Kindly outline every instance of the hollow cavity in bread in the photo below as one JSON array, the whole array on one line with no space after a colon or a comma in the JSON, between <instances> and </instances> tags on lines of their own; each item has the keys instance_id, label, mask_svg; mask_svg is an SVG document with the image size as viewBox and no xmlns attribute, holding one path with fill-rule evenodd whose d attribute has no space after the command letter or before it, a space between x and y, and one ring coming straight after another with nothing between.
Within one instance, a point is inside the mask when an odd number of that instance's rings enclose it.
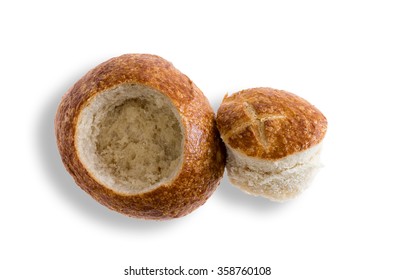
<instances>
[{"instance_id":1,"label":"hollow cavity in bread","mask_svg":"<svg viewBox=\"0 0 395 280\"><path fill-rule=\"evenodd\" d=\"M265 197L271 200L279 202L294 198L301 193L307 188L321 166L320 161L320 157L321 143L306 150L283 158L279 160L267 160L256 158L246 156L228 147L227 170L230 181L236 186L245 192L252 195Z\"/></svg>"},{"instance_id":2,"label":"hollow cavity in bread","mask_svg":"<svg viewBox=\"0 0 395 280\"><path fill-rule=\"evenodd\" d=\"M76 131L76 149L81 161L89 172L98 182L119 193L129 194L142 193L153 189L157 186L170 181L176 174L181 164L184 138L183 131L179 114L169 98L149 87L141 85L124 84L105 91L95 96L81 112L79 116Z\"/></svg>"}]
</instances>

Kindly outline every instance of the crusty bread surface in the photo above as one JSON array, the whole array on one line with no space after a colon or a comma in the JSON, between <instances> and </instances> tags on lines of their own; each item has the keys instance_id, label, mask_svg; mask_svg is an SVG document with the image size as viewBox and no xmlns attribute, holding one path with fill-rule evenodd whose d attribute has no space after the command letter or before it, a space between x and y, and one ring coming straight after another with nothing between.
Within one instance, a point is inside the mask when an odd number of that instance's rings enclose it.
<instances>
[{"instance_id":1,"label":"crusty bread surface","mask_svg":"<svg viewBox=\"0 0 395 280\"><path fill-rule=\"evenodd\" d=\"M111 209L132 217L148 219L169 219L186 215L203 204L216 188L223 174L225 162L225 152L215 124L215 117L211 107L203 94L190 79L179 71L169 62L158 56L143 54L127 54L109 60L97 66L80 79L63 97L55 118L55 128L58 146L64 165L80 187L100 203Z\"/></svg>"},{"instance_id":2,"label":"crusty bread surface","mask_svg":"<svg viewBox=\"0 0 395 280\"><path fill-rule=\"evenodd\" d=\"M226 167L231 182L247 193L268 198L275 201L284 201L295 197L308 187L314 176L321 165L319 160L321 148L321 143L325 135L327 127L327 120L321 112L305 100L289 92L268 88L255 88L241 91L230 96L225 96L217 115L217 124L222 138L225 143L228 153Z\"/></svg>"}]
</instances>

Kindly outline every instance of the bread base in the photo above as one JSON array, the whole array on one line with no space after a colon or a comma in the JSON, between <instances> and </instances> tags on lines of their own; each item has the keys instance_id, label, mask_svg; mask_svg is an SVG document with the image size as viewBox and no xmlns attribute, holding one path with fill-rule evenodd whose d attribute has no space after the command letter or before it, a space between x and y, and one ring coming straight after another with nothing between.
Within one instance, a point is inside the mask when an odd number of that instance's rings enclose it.
<instances>
[{"instance_id":1,"label":"bread base","mask_svg":"<svg viewBox=\"0 0 395 280\"><path fill-rule=\"evenodd\" d=\"M225 162L225 153L215 123L215 115L206 97L191 80L163 58L148 54L127 54L107 60L91 70L66 92L59 105L55 119L55 130L59 152L66 169L73 177L77 185L104 206L128 216L145 219L164 220L185 216L204 204L214 191L223 175ZM146 165L145 160L148 160L147 171L141 176L130 176L129 172L139 171L141 167ZM112 165L111 160L120 160L125 156L131 161L119 162L123 170L117 170L117 164ZM140 141L143 148L139 150L133 148L137 136L149 141ZM163 164L156 165L158 155L161 162L170 166L166 169ZM130 179L144 179L144 186ZM161 167L160 174L155 174L155 167ZM148 111L156 112L156 116L149 117ZM134 125L123 127L132 119ZM131 147L122 146L132 142ZM143 114L142 109L150 109ZM155 125L161 127L160 132ZM172 140L178 140L172 145ZM119 146L122 150L115 150ZM139 160L133 164L134 159ZM125 154L122 147L126 148Z\"/></svg>"}]
</instances>

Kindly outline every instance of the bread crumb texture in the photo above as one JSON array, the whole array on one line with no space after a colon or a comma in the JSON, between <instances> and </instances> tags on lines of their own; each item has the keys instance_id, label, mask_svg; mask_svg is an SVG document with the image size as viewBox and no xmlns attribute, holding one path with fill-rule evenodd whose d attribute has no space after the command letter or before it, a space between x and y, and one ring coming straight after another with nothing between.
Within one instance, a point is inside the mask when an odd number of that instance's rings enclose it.
<instances>
[{"instance_id":1,"label":"bread crumb texture","mask_svg":"<svg viewBox=\"0 0 395 280\"><path fill-rule=\"evenodd\" d=\"M311 183L321 166L320 161L320 157L321 143L302 152L288 156L282 159L275 161L270 160L256 159L242 155L228 148L227 169L227 173L232 184L238 187L243 191L254 196L263 196L273 201L282 202L294 198L303 192Z\"/></svg>"},{"instance_id":2,"label":"bread crumb texture","mask_svg":"<svg viewBox=\"0 0 395 280\"><path fill-rule=\"evenodd\" d=\"M95 175L96 179L119 192L128 193L139 193L154 188L159 183L171 180L179 167L182 151L183 135L178 114L168 98L150 88L138 85L122 85L104 92L97 96L82 110L77 127L77 149L81 160Z\"/></svg>"}]
</instances>

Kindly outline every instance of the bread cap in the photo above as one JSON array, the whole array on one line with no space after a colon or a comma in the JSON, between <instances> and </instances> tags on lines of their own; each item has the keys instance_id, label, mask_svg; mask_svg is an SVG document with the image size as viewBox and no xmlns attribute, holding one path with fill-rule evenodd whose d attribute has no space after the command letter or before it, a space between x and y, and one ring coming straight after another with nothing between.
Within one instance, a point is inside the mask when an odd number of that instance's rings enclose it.
<instances>
[{"instance_id":1,"label":"bread cap","mask_svg":"<svg viewBox=\"0 0 395 280\"><path fill-rule=\"evenodd\" d=\"M327 129L327 120L319 110L305 100L289 92L268 88L254 88L238 92L230 96L226 96L219 108L217 116L217 124L222 138L226 145L228 153L226 165L230 181L244 191L252 195L263 196L275 201L283 201L293 198L307 188L320 166L319 159L321 144Z\"/></svg>"},{"instance_id":2,"label":"bread cap","mask_svg":"<svg viewBox=\"0 0 395 280\"><path fill-rule=\"evenodd\" d=\"M312 105L300 97L286 91L269 88L255 88L240 91L230 96L225 96L221 105L218 111L217 122L222 138L228 146L248 156L257 158L273 160L279 159L295 153L303 151L321 142L325 135L327 127L327 123L326 119L322 113Z\"/></svg>"},{"instance_id":3,"label":"bread cap","mask_svg":"<svg viewBox=\"0 0 395 280\"><path fill-rule=\"evenodd\" d=\"M189 78L176 69L172 64L160 57L146 54L126 54L111 59L97 66L80 79L62 98L55 119L55 127L58 147L63 163L78 185L96 200L108 208L129 216L147 219L169 219L186 215L204 203L216 188L223 174L225 161L224 150L215 123L215 117L213 111L204 95ZM127 120L116 120L117 116L133 116L136 124L140 117L137 112L141 112L141 118L146 115L142 122L150 123L148 135L155 135L156 121L163 119L161 124L164 128L159 136L166 136L166 130L170 130L176 136L168 140L165 149L173 149L177 156L169 165L174 165L167 171L167 177L157 179L154 184L137 189L128 180L127 176L118 181L116 174L126 174L141 166L137 164L132 166L127 162L111 162L115 157L108 161L114 171L111 175L109 169L103 158L114 151L106 150L98 157L99 149L107 149L103 144L116 146L129 137L125 131L138 131L132 122L125 127ZM144 145L153 140L155 149L164 143L152 137L132 145ZM115 151L118 159L128 155L123 155L121 151ZM111 130L115 123L120 127L117 132ZM147 114L147 106L152 109L155 114ZM147 159L152 167L156 160ZM175 122L179 123L170 127L167 122ZM111 139L107 137L118 137L115 144ZM133 152L143 153L137 146ZM121 109L130 100L129 108ZM119 167L124 163L128 166L123 169ZM156 153L164 155L166 151ZM123 135L121 140L117 133ZM137 182L140 178L132 179Z\"/></svg>"}]
</instances>

